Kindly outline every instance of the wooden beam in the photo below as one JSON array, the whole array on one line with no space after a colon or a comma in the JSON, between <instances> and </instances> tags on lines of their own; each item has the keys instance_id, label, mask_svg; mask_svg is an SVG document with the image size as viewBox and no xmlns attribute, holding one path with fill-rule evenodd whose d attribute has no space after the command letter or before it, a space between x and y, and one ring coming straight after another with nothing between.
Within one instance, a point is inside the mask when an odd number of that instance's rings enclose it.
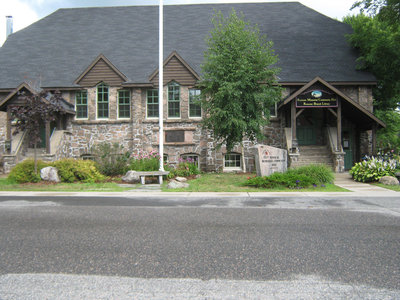
<instances>
[{"instance_id":1,"label":"wooden beam","mask_svg":"<svg viewBox=\"0 0 400 300\"><path fill-rule=\"evenodd\" d=\"M45 124L46 146L46 153L49 154L50 154L50 149L51 151L50 146L50 122L48 121L47 120Z\"/></svg>"},{"instance_id":2,"label":"wooden beam","mask_svg":"<svg viewBox=\"0 0 400 300\"><path fill-rule=\"evenodd\" d=\"M296 104L294 100L292 101L291 110L291 121L292 139L292 148L297 147L297 136L296 129L297 131L296 124Z\"/></svg>"},{"instance_id":3,"label":"wooden beam","mask_svg":"<svg viewBox=\"0 0 400 300\"><path fill-rule=\"evenodd\" d=\"M342 147L342 106L341 99L338 99L337 118L337 151L341 151Z\"/></svg>"},{"instance_id":4,"label":"wooden beam","mask_svg":"<svg viewBox=\"0 0 400 300\"><path fill-rule=\"evenodd\" d=\"M328 109L337 119L337 114L332 108L328 108Z\"/></svg>"},{"instance_id":5,"label":"wooden beam","mask_svg":"<svg viewBox=\"0 0 400 300\"><path fill-rule=\"evenodd\" d=\"M372 154L375 155L377 154L377 141L376 137L377 131L377 124L375 123L373 124L372 133Z\"/></svg>"},{"instance_id":6,"label":"wooden beam","mask_svg":"<svg viewBox=\"0 0 400 300\"><path fill-rule=\"evenodd\" d=\"M12 122L11 117L11 110L9 106L7 108L7 125L6 138L9 142L11 139L11 120Z\"/></svg>"},{"instance_id":7,"label":"wooden beam","mask_svg":"<svg viewBox=\"0 0 400 300\"><path fill-rule=\"evenodd\" d=\"M296 118L297 118L303 113L305 109L303 109L299 110L296 114Z\"/></svg>"}]
</instances>

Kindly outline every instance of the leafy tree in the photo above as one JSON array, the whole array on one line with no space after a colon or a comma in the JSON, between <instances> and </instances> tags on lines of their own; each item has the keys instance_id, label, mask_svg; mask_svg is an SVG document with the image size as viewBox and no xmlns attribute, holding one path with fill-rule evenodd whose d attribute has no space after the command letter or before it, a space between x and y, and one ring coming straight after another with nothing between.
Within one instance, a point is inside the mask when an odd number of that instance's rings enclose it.
<instances>
[{"instance_id":1,"label":"leafy tree","mask_svg":"<svg viewBox=\"0 0 400 300\"><path fill-rule=\"evenodd\" d=\"M363 0L361 1L356 1L353 5L351 9L360 8L361 12L367 11L371 16L376 16L382 21L388 22L393 25L400 22L400 0Z\"/></svg>"},{"instance_id":2,"label":"leafy tree","mask_svg":"<svg viewBox=\"0 0 400 300\"><path fill-rule=\"evenodd\" d=\"M262 126L268 124L271 106L281 99L281 89L277 83L277 75L279 71L274 65L278 60L272 48L274 44L261 35L257 26L252 26L243 20L243 16L239 17L233 9L230 16L225 19L220 11L214 15L212 21L214 26L207 40L208 48L205 53L205 58L202 68L203 75L200 85L202 89L202 107L205 112L203 123L204 128L211 130L219 146L225 143L228 153L236 145L241 144L245 136L252 141L262 137Z\"/></svg>"},{"instance_id":3,"label":"leafy tree","mask_svg":"<svg viewBox=\"0 0 400 300\"><path fill-rule=\"evenodd\" d=\"M35 168L34 170L37 174L37 154L36 152L37 144L41 142L40 131L40 125L44 123L54 121L58 113L64 114L65 110L61 104L62 98L60 92L51 93L47 91L43 91L36 93L31 93L21 92L18 97L26 105L20 106L15 106L11 108L11 117L16 120L14 135L21 131L28 131L30 146L33 146L35 150L34 155Z\"/></svg>"},{"instance_id":4,"label":"leafy tree","mask_svg":"<svg viewBox=\"0 0 400 300\"><path fill-rule=\"evenodd\" d=\"M388 111L377 111L376 113L378 117L386 123L386 128L380 129L377 136L377 140L378 148L382 151L386 153L390 152L393 150L399 152L400 150L400 112L395 111L386 110Z\"/></svg>"}]
</instances>

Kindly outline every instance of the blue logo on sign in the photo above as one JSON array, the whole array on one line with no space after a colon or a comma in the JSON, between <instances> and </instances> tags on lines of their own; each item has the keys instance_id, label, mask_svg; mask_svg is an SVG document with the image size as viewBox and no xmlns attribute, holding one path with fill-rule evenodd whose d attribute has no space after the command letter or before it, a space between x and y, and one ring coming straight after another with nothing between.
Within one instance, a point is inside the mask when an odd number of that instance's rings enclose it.
<instances>
[{"instance_id":1,"label":"blue logo on sign","mask_svg":"<svg viewBox=\"0 0 400 300\"><path fill-rule=\"evenodd\" d=\"M311 93L312 97L317 98L321 98L322 96L322 92L317 90L315 91L314 91Z\"/></svg>"}]
</instances>

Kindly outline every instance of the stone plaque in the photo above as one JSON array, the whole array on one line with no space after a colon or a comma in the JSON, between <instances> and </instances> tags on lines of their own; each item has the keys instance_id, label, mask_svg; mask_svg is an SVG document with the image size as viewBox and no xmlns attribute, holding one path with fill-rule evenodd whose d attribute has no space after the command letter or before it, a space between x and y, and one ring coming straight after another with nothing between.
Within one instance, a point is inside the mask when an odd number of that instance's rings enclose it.
<instances>
[{"instance_id":1,"label":"stone plaque","mask_svg":"<svg viewBox=\"0 0 400 300\"><path fill-rule=\"evenodd\" d=\"M276 172L287 172L287 150L277 148L265 145L256 145L256 166L257 176L268 176Z\"/></svg>"},{"instance_id":2,"label":"stone plaque","mask_svg":"<svg viewBox=\"0 0 400 300\"><path fill-rule=\"evenodd\" d=\"M172 130L170 131L165 131L165 142L170 143L180 142L184 142L185 140L185 131L183 130Z\"/></svg>"}]
</instances>

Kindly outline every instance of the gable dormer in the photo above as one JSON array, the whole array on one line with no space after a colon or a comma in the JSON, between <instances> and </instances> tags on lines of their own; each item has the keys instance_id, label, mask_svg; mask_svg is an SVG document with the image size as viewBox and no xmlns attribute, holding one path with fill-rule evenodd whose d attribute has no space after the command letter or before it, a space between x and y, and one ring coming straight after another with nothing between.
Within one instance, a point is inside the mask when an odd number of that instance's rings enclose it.
<instances>
[{"instance_id":1,"label":"gable dormer","mask_svg":"<svg viewBox=\"0 0 400 300\"><path fill-rule=\"evenodd\" d=\"M78 84L82 86L92 87L96 85L100 82L106 82L112 86L120 86L123 82L127 81L127 77L121 72L102 54L100 54L85 70L75 81L75 84Z\"/></svg>"},{"instance_id":2,"label":"gable dormer","mask_svg":"<svg viewBox=\"0 0 400 300\"><path fill-rule=\"evenodd\" d=\"M184 60L175 50L164 60L164 79L163 85L173 81L177 82L181 85L190 86L194 86L200 78L198 75ZM158 73L158 69L151 74L150 78L149 76L149 81L154 85L158 85L159 78Z\"/></svg>"}]
</instances>

